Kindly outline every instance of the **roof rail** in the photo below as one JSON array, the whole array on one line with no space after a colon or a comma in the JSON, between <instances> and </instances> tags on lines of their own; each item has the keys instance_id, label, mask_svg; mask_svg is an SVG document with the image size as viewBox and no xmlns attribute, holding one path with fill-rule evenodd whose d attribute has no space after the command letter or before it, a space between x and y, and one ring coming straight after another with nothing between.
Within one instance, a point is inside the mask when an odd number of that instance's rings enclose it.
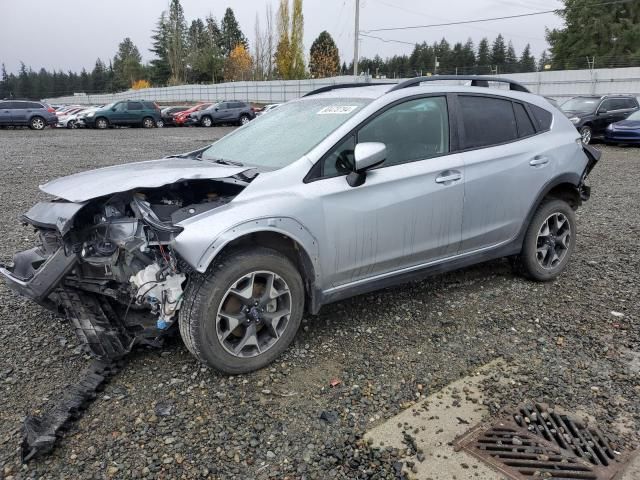
<instances>
[{"instance_id":1,"label":"roof rail","mask_svg":"<svg viewBox=\"0 0 640 480\"><path fill-rule=\"evenodd\" d=\"M302 96L305 97L310 96L330 91L337 89L363 87L375 85L393 84L391 83L381 83L359 82L353 82L347 83L335 84L319 88L308 93Z\"/></svg>"},{"instance_id":2,"label":"roof rail","mask_svg":"<svg viewBox=\"0 0 640 480\"><path fill-rule=\"evenodd\" d=\"M497 82L509 84L510 91L511 90L529 93L531 92L520 83L504 78L488 76L468 75L436 75L432 76L426 76L413 78L399 83L389 90L390 92L410 87L416 86L424 82L443 81L451 81L455 80L460 81L471 81L471 86L485 87L489 87L489 82Z\"/></svg>"}]
</instances>

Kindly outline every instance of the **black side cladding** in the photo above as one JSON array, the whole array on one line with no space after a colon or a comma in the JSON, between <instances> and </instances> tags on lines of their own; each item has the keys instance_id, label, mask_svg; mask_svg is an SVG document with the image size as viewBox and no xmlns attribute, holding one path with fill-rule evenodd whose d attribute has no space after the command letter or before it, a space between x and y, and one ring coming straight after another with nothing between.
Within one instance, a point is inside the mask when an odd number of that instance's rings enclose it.
<instances>
[{"instance_id":1,"label":"black side cladding","mask_svg":"<svg viewBox=\"0 0 640 480\"><path fill-rule=\"evenodd\" d=\"M23 437L21 446L22 452L22 461L26 463L30 460L46 454L52 451L58 438L62 436L73 421L78 419L91 401L95 400L96 392L101 390L108 381L122 368L124 361L120 360L103 361L94 360L88 368L83 372L82 379L76 384L67 389L63 397L54 407L42 416L27 416L24 422L22 431Z\"/></svg>"}]
</instances>

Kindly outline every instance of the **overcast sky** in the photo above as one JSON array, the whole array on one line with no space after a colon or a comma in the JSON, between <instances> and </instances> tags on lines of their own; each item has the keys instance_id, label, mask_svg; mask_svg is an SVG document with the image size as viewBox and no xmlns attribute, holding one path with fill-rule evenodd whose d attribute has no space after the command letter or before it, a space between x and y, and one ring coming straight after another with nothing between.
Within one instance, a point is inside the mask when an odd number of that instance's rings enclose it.
<instances>
[{"instance_id":1,"label":"overcast sky","mask_svg":"<svg viewBox=\"0 0 640 480\"><path fill-rule=\"evenodd\" d=\"M151 60L150 35L160 14L168 5L168 0L63 0L1 0L2 26L0 30L0 62L4 62L8 70L16 72L21 61L36 70L40 68L79 71L84 67L90 70L98 57L104 60L112 58L120 41L129 36L138 47L145 61ZM438 23L518 14L557 8L561 6L560 0L448 0L444 2L429 0L361 0L361 16L360 27L362 31L379 28ZM545 27L553 28L561 25L561 20L554 13L478 24L375 33L374 35L403 42L433 42L445 37L451 44L471 37L476 44L484 35L492 39L500 32L513 41L518 55L529 42L536 57L547 47L544 39ZM304 40L306 53L321 30L327 30L337 42L341 58L349 63L353 55L353 40L355 0L304 0ZM278 0L181 0L187 21L212 14L220 20L228 6L233 9L244 33L252 42L256 13L260 16L262 25L266 3L272 3L276 12ZM373 57L376 53L383 57L411 52L411 45L361 38L361 56Z\"/></svg>"}]
</instances>

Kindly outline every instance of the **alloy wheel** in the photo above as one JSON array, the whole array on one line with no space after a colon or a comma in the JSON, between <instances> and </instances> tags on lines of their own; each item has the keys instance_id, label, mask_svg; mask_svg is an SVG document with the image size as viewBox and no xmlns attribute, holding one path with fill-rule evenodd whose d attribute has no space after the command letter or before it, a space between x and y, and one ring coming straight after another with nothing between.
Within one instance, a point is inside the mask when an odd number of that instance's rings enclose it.
<instances>
[{"instance_id":1,"label":"alloy wheel","mask_svg":"<svg viewBox=\"0 0 640 480\"><path fill-rule=\"evenodd\" d=\"M163 128L164 124L163 120L159 120L157 121L156 122L156 127L159 128Z\"/></svg>"},{"instance_id":2,"label":"alloy wheel","mask_svg":"<svg viewBox=\"0 0 640 480\"><path fill-rule=\"evenodd\" d=\"M242 116L240 120L241 125L245 125L250 122L250 118L246 116Z\"/></svg>"},{"instance_id":3,"label":"alloy wheel","mask_svg":"<svg viewBox=\"0 0 640 480\"><path fill-rule=\"evenodd\" d=\"M204 127L211 127L212 125L212 120L208 117L203 117L201 122Z\"/></svg>"},{"instance_id":4,"label":"alloy wheel","mask_svg":"<svg viewBox=\"0 0 640 480\"><path fill-rule=\"evenodd\" d=\"M572 238L570 222L564 214L558 212L550 215L543 223L538 232L536 258L540 266L546 269L552 269L558 266L563 260L567 254Z\"/></svg>"},{"instance_id":5,"label":"alloy wheel","mask_svg":"<svg viewBox=\"0 0 640 480\"><path fill-rule=\"evenodd\" d=\"M35 130L41 130L45 128L45 124L43 120L41 118L37 117L32 120L31 125Z\"/></svg>"},{"instance_id":6,"label":"alloy wheel","mask_svg":"<svg viewBox=\"0 0 640 480\"><path fill-rule=\"evenodd\" d=\"M592 133L591 128L587 127L584 127L581 131L581 138L583 143L585 144L589 144L592 138Z\"/></svg>"},{"instance_id":7,"label":"alloy wheel","mask_svg":"<svg viewBox=\"0 0 640 480\"><path fill-rule=\"evenodd\" d=\"M276 344L287 327L290 318L292 301L289 287L284 279L273 272L267 271L255 271L242 276L229 287L222 300L216 316L216 332L219 342L228 353L236 357L250 358L264 353Z\"/></svg>"},{"instance_id":8,"label":"alloy wheel","mask_svg":"<svg viewBox=\"0 0 640 480\"><path fill-rule=\"evenodd\" d=\"M149 119L148 117L143 120L143 127L146 128L153 128L154 126L154 122L150 117Z\"/></svg>"}]
</instances>

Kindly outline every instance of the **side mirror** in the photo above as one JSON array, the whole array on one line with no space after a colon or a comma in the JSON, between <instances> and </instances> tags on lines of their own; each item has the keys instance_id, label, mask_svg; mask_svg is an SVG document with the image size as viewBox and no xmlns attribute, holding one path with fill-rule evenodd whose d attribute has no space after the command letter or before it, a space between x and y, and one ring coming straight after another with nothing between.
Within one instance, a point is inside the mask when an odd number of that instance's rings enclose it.
<instances>
[{"instance_id":1,"label":"side mirror","mask_svg":"<svg viewBox=\"0 0 640 480\"><path fill-rule=\"evenodd\" d=\"M606 108L600 108L599 110L598 108L597 114L604 114L608 112Z\"/></svg>"},{"instance_id":2,"label":"side mirror","mask_svg":"<svg viewBox=\"0 0 640 480\"><path fill-rule=\"evenodd\" d=\"M355 170L347 176L347 182L352 187L360 186L365 183L366 175L366 171L380 165L385 161L387 155L386 144L377 142L367 142L356 144L354 152L355 166Z\"/></svg>"},{"instance_id":3,"label":"side mirror","mask_svg":"<svg viewBox=\"0 0 640 480\"><path fill-rule=\"evenodd\" d=\"M213 110L217 112L218 110L219 112L219 108L217 107Z\"/></svg>"},{"instance_id":4,"label":"side mirror","mask_svg":"<svg viewBox=\"0 0 640 480\"><path fill-rule=\"evenodd\" d=\"M116 107L112 107L111 110L111 111L115 112L116 111Z\"/></svg>"}]
</instances>

